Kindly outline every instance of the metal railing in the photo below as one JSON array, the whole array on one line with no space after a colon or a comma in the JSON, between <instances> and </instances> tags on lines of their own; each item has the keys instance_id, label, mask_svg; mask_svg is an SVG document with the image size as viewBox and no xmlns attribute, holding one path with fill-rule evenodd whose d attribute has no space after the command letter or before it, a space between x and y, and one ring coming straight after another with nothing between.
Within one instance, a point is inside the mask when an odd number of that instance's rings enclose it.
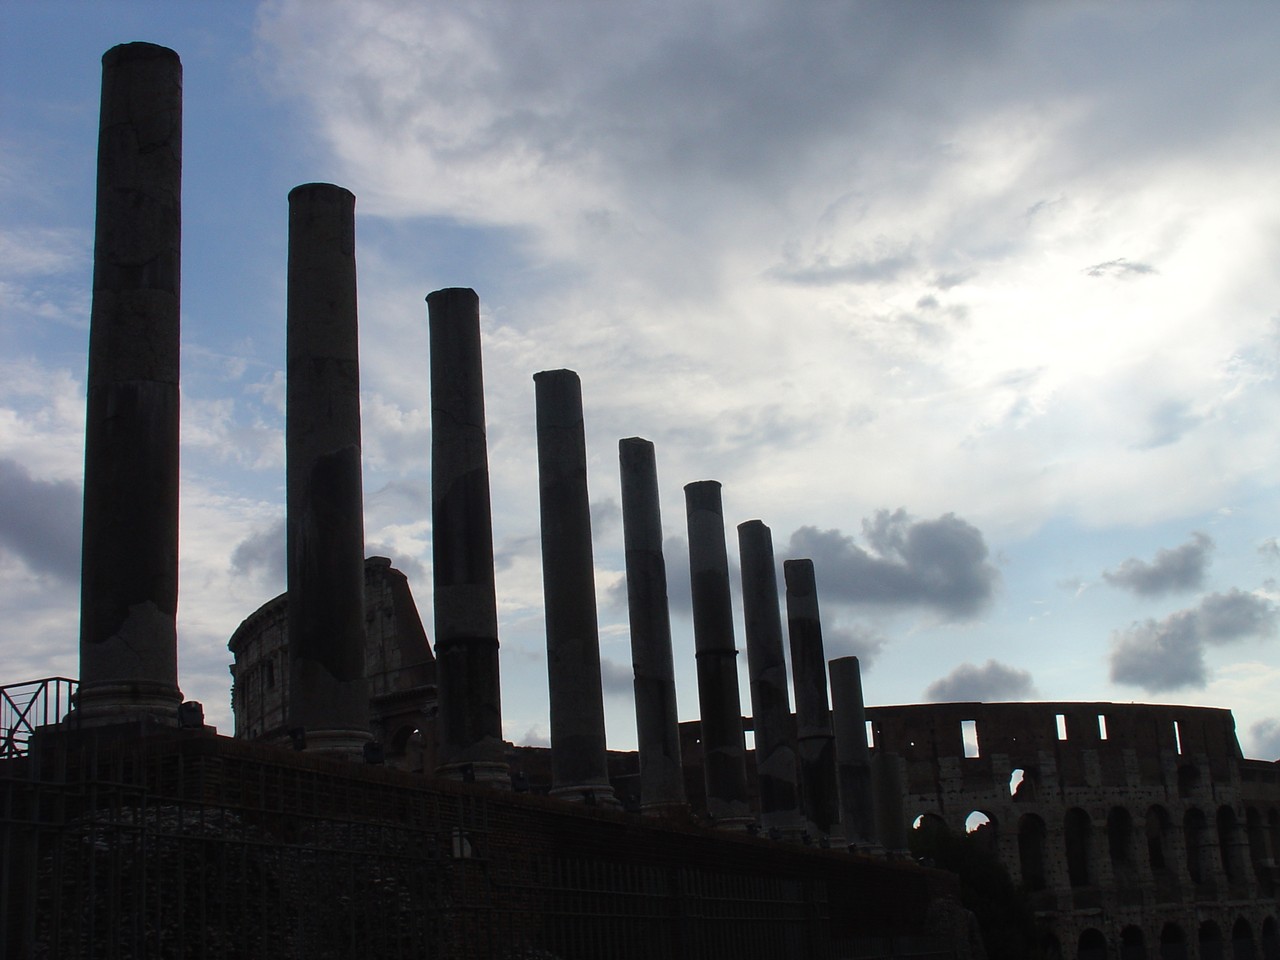
<instances>
[{"instance_id":1,"label":"metal railing","mask_svg":"<svg viewBox=\"0 0 1280 960\"><path fill-rule=\"evenodd\" d=\"M32 733L36 727L59 722L71 708L78 684L78 680L62 677L52 677L0 686L0 759L8 759L26 755Z\"/></svg>"}]
</instances>

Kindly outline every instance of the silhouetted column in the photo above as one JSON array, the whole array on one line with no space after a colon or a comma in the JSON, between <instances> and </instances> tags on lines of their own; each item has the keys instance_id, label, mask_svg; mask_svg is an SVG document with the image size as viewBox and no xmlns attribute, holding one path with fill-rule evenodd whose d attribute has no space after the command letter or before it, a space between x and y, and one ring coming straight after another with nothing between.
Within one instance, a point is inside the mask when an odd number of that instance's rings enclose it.
<instances>
[{"instance_id":1,"label":"silhouetted column","mask_svg":"<svg viewBox=\"0 0 1280 960\"><path fill-rule=\"evenodd\" d=\"M356 755L370 738L365 662L364 557L354 199L349 190L330 184L311 182L290 191L287 314L287 391L286 424L288 623L290 671L288 722L291 730L302 730L307 750Z\"/></svg>"},{"instance_id":2,"label":"silhouetted column","mask_svg":"<svg viewBox=\"0 0 1280 960\"><path fill-rule=\"evenodd\" d=\"M803 813L821 835L836 837L840 831L833 733L828 702L825 658L812 560L785 560L786 601L796 705L796 736L800 770Z\"/></svg>"},{"instance_id":3,"label":"silhouetted column","mask_svg":"<svg viewBox=\"0 0 1280 960\"><path fill-rule=\"evenodd\" d=\"M720 482L708 479L685 485L693 613L704 767L708 812L719 826L740 826L752 821L746 786L745 747L739 689Z\"/></svg>"},{"instance_id":4,"label":"silhouetted column","mask_svg":"<svg viewBox=\"0 0 1280 960\"><path fill-rule=\"evenodd\" d=\"M115 46L104 54L98 153L96 226L87 390L79 689L75 714L81 724L103 724L150 716L176 726L182 697L177 682L178 509L182 67L176 52L147 42Z\"/></svg>"},{"instance_id":5,"label":"silhouetted column","mask_svg":"<svg viewBox=\"0 0 1280 960\"><path fill-rule=\"evenodd\" d=\"M686 807L679 734L671 633L654 444L640 437L619 440L619 450L626 571L641 784L641 810L655 813Z\"/></svg>"},{"instance_id":6,"label":"silhouetted column","mask_svg":"<svg viewBox=\"0 0 1280 960\"><path fill-rule=\"evenodd\" d=\"M432 421L433 573L438 698L437 735L440 776L511 786L502 735L498 629L478 298L473 289L453 288L436 291L428 295Z\"/></svg>"},{"instance_id":7,"label":"silhouetted column","mask_svg":"<svg viewBox=\"0 0 1280 960\"><path fill-rule=\"evenodd\" d=\"M549 678L553 795L589 802L617 804L608 777L586 462L585 436L580 383L577 374L569 369L535 373L536 414L543 572Z\"/></svg>"},{"instance_id":8,"label":"silhouetted column","mask_svg":"<svg viewBox=\"0 0 1280 960\"><path fill-rule=\"evenodd\" d=\"M796 757L789 701L774 553L770 530L761 520L750 520L738 526L745 629L754 725L755 754L758 776L761 824L767 831L777 830L788 836L798 836L803 830L799 807Z\"/></svg>"},{"instance_id":9,"label":"silhouetted column","mask_svg":"<svg viewBox=\"0 0 1280 960\"><path fill-rule=\"evenodd\" d=\"M837 767L842 824L847 842L851 845L868 846L874 843L876 835L867 730L859 661L855 655L831 660L829 666L831 685Z\"/></svg>"}]
</instances>

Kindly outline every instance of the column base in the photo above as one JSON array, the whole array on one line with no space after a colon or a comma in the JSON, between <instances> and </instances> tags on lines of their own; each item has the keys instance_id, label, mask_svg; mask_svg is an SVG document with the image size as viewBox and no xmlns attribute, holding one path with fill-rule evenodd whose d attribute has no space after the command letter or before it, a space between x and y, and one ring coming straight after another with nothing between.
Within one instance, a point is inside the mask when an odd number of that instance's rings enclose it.
<instances>
[{"instance_id":1,"label":"column base","mask_svg":"<svg viewBox=\"0 0 1280 960\"><path fill-rule=\"evenodd\" d=\"M309 754L334 757L357 762L365 762L365 745L373 741L372 735L368 730L348 729L336 730L306 730L302 742L301 750ZM299 743L294 741L296 749Z\"/></svg>"},{"instance_id":2,"label":"column base","mask_svg":"<svg viewBox=\"0 0 1280 960\"><path fill-rule=\"evenodd\" d=\"M66 718L68 726L85 728L116 725L141 719L176 728L180 726L179 710L184 696L175 686L157 682L130 682L108 681L80 685L76 693L74 706Z\"/></svg>"},{"instance_id":3,"label":"column base","mask_svg":"<svg viewBox=\"0 0 1280 960\"><path fill-rule=\"evenodd\" d=\"M510 767L504 762L478 760L443 764L436 769L436 776L451 780L484 784L496 789L505 790L512 790Z\"/></svg>"},{"instance_id":4,"label":"column base","mask_svg":"<svg viewBox=\"0 0 1280 960\"><path fill-rule=\"evenodd\" d=\"M595 806L612 809L621 809L622 805L615 795L611 786L598 784L582 784L551 788L549 796L563 800L580 803L586 806Z\"/></svg>"}]
</instances>

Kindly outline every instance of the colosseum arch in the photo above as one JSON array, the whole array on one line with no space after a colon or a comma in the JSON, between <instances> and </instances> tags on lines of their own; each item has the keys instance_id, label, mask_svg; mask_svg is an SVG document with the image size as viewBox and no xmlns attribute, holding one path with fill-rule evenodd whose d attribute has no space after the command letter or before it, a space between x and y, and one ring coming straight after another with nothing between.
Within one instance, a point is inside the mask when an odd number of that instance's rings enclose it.
<instances>
[{"instance_id":1,"label":"colosseum arch","mask_svg":"<svg viewBox=\"0 0 1280 960\"><path fill-rule=\"evenodd\" d=\"M1188 953L1185 933L1178 924L1170 922L1165 924L1160 934L1160 960L1187 960Z\"/></svg>"},{"instance_id":2,"label":"colosseum arch","mask_svg":"<svg viewBox=\"0 0 1280 960\"><path fill-rule=\"evenodd\" d=\"M1106 939L1102 932L1093 927L1084 931L1080 937L1077 950L1077 960L1107 960L1107 944Z\"/></svg>"},{"instance_id":3,"label":"colosseum arch","mask_svg":"<svg viewBox=\"0 0 1280 960\"><path fill-rule=\"evenodd\" d=\"M1124 887L1134 887L1138 882L1138 874L1133 849L1133 827L1132 816L1124 806L1113 806L1108 813L1106 826L1109 857L1117 886Z\"/></svg>"},{"instance_id":4,"label":"colosseum arch","mask_svg":"<svg viewBox=\"0 0 1280 960\"><path fill-rule=\"evenodd\" d=\"M1093 880L1092 823L1091 818L1083 809L1076 807L1067 811L1064 818L1064 840L1068 877L1071 887L1081 887L1089 885Z\"/></svg>"},{"instance_id":5,"label":"colosseum arch","mask_svg":"<svg viewBox=\"0 0 1280 960\"><path fill-rule=\"evenodd\" d=\"M1242 838L1239 824L1234 810L1229 806L1224 805L1219 808L1215 817L1220 861L1227 880L1237 883L1244 881L1246 877L1245 866L1240 857Z\"/></svg>"},{"instance_id":6,"label":"colosseum arch","mask_svg":"<svg viewBox=\"0 0 1280 960\"><path fill-rule=\"evenodd\" d=\"M1257 952L1252 928L1247 919L1241 916L1236 921L1232 928L1231 945L1231 960L1256 960Z\"/></svg>"},{"instance_id":7,"label":"colosseum arch","mask_svg":"<svg viewBox=\"0 0 1280 960\"><path fill-rule=\"evenodd\" d=\"M1206 830L1206 819L1203 811L1193 807L1187 810L1183 819L1183 827L1187 874L1193 883L1202 884L1207 880L1206 866L1203 861L1201 848L1204 841Z\"/></svg>"},{"instance_id":8,"label":"colosseum arch","mask_svg":"<svg viewBox=\"0 0 1280 960\"><path fill-rule=\"evenodd\" d=\"M1043 819L1034 814L1025 814L1019 819L1018 832L1018 846L1020 870L1023 886L1027 891L1040 891L1047 887L1046 862L1046 842L1047 830Z\"/></svg>"},{"instance_id":9,"label":"colosseum arch","mask_svg":"<svg viewBox=\"0 0 1280 960\"><path fill-rule=\"evenodd\" d=\"M1255 806L1248 806L1246 810L1246 832L1248 843L1250 863L1255 877L1266 895L1274 896L1274 886L1268 866L1271 859L1268 841L1268 831L1261 814Z\"/></svg>"},{"instance_id":10,"label":"colosseum arch","mask_svg":"<svg viewBox=\"0 0 1280 960\"><path fill-rule=\"evenodd\" d=\"M1215 921L1207 920L1201 923L1198 933L1199 960L1225 960L1223 938L1221 929Z\"/></svg>"},{"instance_id":11,"label":"colosseum arch","mask_svg":"<svg viewBox=\"0 0 1280 960\"><path fill-rule=\"evenodd\" d=\"M1263 921L1260 941L1262 960L1280 960L1280 929L1275 918L1268 915Z\"/></svg>"},{"instance_id":12,"label":"colosseum arch","mask_svg":"<svg viewBox=\"0 0 1280 960\"><path fill-rule=\"evenodd\" d=\"M1120 940L1120 960L1147 960L1147 954L1144 934L1142 928L1138 926L1131 925L1126 927L1121 931Z\"/></svg>"}]
</instances>

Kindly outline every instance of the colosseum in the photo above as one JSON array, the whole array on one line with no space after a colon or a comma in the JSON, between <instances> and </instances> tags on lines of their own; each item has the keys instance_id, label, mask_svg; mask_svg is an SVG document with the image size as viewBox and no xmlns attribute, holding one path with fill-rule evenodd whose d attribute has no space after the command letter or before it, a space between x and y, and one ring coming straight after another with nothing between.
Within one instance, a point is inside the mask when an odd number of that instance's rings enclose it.
<instances>
[{"instance_id":1,"label":"colosseum","mask_svg":"<svg viewBox=\"0 0 1280 960\"><path fill-rule=\"evenodd\" d=\"M879 840L890 856L906 856L908 824L913 847L936 839L940 832L968 836L994 854L1027 899L1044 932L1047 957L1185 960L1280 958L1276 879L1280 874L1280 771L1276 763L1242 758L1230 710L1203 707L1105 703L1040 702L1032 703L937 703L866 707L868 742L883 771L877 791ZM371 717L389 764L413 770L432 769L420 751L434 741L435 663L406 579L383 557L366 561L367 651L371 681ZM287 639L284 594L249 616L232 637L236 737L285 741ZM681 723L686 785L695 814L704 816L698 722ZM551 785L545 749L509 747L530 792L545 793ZM637 754L612 752L610 768L619 797L632 795Z\"/></svg>"}]
</instances>

